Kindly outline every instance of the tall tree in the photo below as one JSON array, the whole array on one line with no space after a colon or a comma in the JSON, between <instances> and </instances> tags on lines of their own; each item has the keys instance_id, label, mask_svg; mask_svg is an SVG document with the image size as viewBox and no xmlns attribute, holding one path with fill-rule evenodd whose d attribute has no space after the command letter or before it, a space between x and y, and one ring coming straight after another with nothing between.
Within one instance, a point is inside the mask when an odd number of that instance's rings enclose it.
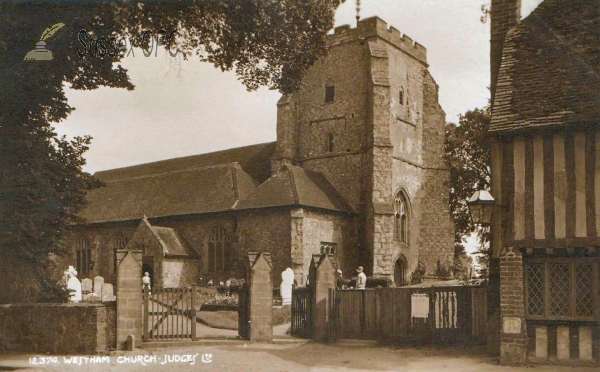
<instances>
[{"instance_id":1,"label":"tall tree","mask_svg":"<svg viewBox=\"0 0 600 372\"><path fill-rule=\"evenodd\" d=\"M149 49L155 36L172 51L178 50L185 58L196 56L224 70L233 70L250 91L264 85L285 93L298 89L306 69L325 53L325 35L333 26L335 8L345 0L287 0L247 1L208 1L168 3L4 3L0 4L0 171L0 293L0 303L41 301L61 296L60 288L51 281L52 255L64 254L66 249L60 245L71 224L81 222L76 215L85 204L86 191L100 184L81 169L85 162L83 155L90 143L90 137L75 138L72 142L56 136L51 124L65 119L74 108L68 104L64 91L66 87L89 90L104 86L129 89L134 88L120 62L130 50L116 52L110 45L128 36L129 45ZM30 52L42 38L54 59L45 61L23 60L37 54ZM61 23L65 26L55 27L53 35L42 35L47 28Z\"/></svg>"},{"instance_id":2,"label":"tall tree","mask_svg":"<svg viewBox=\"0 0 600 372\"><path fill-rule=\"evenodd\" d=\"M459 117L459 124L447 123L446 128L446 159L450 167L450 180L451 186L450 201L451 213L455 223L455 267L456 271L464 270L464 260L466 256L465 247L465 238L472 233L477 234L480 247L478 263L483 274L487 268L488 258L489 229L476 226L471 223L467 202L474 191L481 189L490 190L490 171L489 144L486 136L490 122L490 106L482 109L475 109L467 112Z\"/></svg>"}]
</instances>

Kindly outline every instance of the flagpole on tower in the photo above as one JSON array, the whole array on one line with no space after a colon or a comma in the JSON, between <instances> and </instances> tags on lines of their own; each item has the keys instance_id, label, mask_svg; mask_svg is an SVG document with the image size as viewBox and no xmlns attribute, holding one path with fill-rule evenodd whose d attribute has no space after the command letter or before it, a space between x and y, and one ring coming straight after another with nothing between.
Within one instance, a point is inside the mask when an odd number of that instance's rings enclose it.
<instances>
[{"instance_id":1,"label":"flagpole on tower","mask_svg":"<svg viewBox=\"0 0 600 372\"><path fill-rule=\"evenodd\" d=\"M361 2L360 0L356 0L356 16L357 26L360 19L360 8Z\"/></svg>"}]
</instances>

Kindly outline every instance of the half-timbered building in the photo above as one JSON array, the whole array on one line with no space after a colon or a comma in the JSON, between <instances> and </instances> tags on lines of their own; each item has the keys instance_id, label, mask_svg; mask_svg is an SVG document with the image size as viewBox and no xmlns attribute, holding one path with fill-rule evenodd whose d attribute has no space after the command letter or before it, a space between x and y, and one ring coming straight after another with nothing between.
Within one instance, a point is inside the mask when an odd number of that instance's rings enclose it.
<instances>
[{"instance_id":1,"label":"half-timbered building","mask_svg":"<svg viewBox=\"0 0 600 372\"><path fill-rule=\"evenodd\" d=\"M491 51L493 107L489 136L491 143L492 195L497 199L492 225L493 253L491 282L499 296L491 304L491 325L499 329L498 338L489 344L499 346L501 360L505 362L521 362L528 358L589 361L598 360L600 339L600 288L600 4L594 0L545 0L531 15L519 22L521 0L501 0L492 2L492 46Z\"/></svg>"}]
</instances>

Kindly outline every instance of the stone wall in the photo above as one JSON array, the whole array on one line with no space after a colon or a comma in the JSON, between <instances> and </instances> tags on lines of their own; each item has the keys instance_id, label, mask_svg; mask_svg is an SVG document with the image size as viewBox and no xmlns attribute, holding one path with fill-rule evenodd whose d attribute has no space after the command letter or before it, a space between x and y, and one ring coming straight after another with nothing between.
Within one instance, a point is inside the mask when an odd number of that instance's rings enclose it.
<instances>
[{"instance_id":1,"label":"stone wall","mask_svg":"<svg viewBox=\"0 0 600 372\"><path fill-rule=\"evenodd\" d=\"M355 225L353 217L305 209L303 211L303 235L302 240L303 254L302 258L303 268L303 278L307 277L309 273L310 262L313 254L321 254L320 246L322 242L334 243L336 246L335 258L343 272L350 273L360 264L364 266L367 264L358 261L355 252L357 251L356 240ZM301 284L297 277L299 284Z\"/></svg>"},{"instance_id":2,"label":"stone wall","mask_svg":"<svg viewBox=\"0 0 600 372\"><path fill-rule=\"evenodd\" d=\"M200 260L196 259L188 258L166 257L162 259L162 269L163 287L185 287L193 285L196 285L199 277Z\"/></svg>"},{"instance_id":3,"label":"stone wall","mask_svg":"<svg viewBox=\"0 0 600 372\"><path fill-rule=\"evenodd\" d=\"M289 209L271 209L269 210L240 212L238 219L239 257L246 257L248 252L270 252L273 269L273 286L278 287L281 283L281 272L287 268L292 267L291 246L291 219Z\"/></svg>"},{"instance_id":4,"label":"stone wall","mask_svg":"<svg viewBox=\"0 0 600 372\"><path fill-rule=\"evenodd\" d=\"M309 69L303 81L303 89L295 96L296 106L295 121L290 125L295 125L297 136L297 146L294 152L297 162L304 168L324 173L336 188L354 205L361 204L364 174L364 159L361 155L367 149L368 115L366 109L368 98L368 89L369 78L366 67L368 53L363 43L356 39L349 43L337 45L329 50L329 54ZM335 89L335 96L332 102L325 102L325 85L328 79L332 79ZM333 151L328 151L328 134L334 135Z\"/></svg>"},{"instance_id":5,"label":"stone wall","mask_svg":"<svg viewBox=\"0 0 600 372\"><path fill-rule=\"evenodd\" d=\"M55 304L16 304L0 305L0 351L28 352L58 354L79 354L88 355L115 349L116 345L116 309L115 302L109 303L77 303Z\"/></svg>"}]
</instances>

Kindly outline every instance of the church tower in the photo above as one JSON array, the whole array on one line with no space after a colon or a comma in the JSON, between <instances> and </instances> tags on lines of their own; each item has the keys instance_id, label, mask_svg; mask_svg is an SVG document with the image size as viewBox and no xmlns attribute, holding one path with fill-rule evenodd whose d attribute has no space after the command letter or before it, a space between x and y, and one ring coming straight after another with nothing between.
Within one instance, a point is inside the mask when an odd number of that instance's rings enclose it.
<instances>
[{"instance_id":1,"label":"church tower","mask_svg":"<svg viewBox=\"0 0 600 372\"><path fill-rule=\"evenodd\" d=\"M347 26L338 26L328 40L329 54L309 69L299 92L283 96L278 103L277 130L277 148L272 160L272 170L274 174L286 163L324 174L332 184L357 210L356 261L364 266L368 274L393 277L397 284L406 284L419 262L424 263L428 274L435 275L438 267L452 264L454 231L449 212L449 171L444 162L445 115L438 103L438 87L428 71L426 49L379 18L374 17L360 21L354 30Z\"/></svg>"}]
</instances>

